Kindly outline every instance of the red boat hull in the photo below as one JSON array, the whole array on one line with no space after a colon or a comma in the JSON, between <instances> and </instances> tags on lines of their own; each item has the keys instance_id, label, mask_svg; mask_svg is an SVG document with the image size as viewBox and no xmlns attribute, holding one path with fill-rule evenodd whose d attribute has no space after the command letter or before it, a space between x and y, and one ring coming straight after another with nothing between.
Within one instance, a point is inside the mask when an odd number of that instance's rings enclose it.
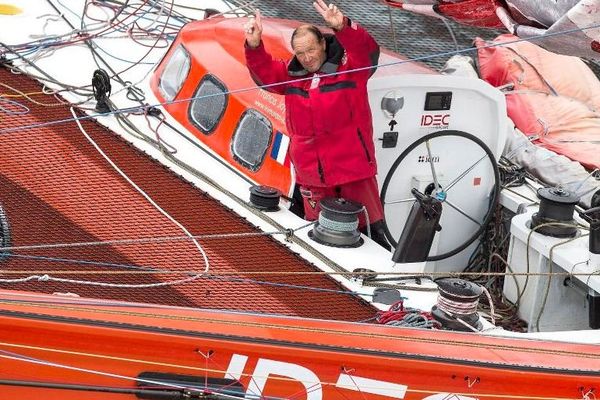
<instances>
[{"instance_id":1,"label":"red boat hull","mask_svg":"<svg viewBox=\"0 0 600 400\"><path fill-rule=\"evenodd\" d=\"M409 329L361 324L176 308L154 308L144 305L105 304L45 298L33 294L30 298L3 291L0 325L1 390L5 398L32 399L109 399L136 398L136 394L95 392L90 389L119 391L155 389L163 379L192 379L196 388L211 387L214 393L226 392L234 398L270 398L301 399L443 399L446 392L467 398L580 399L591 390L600 391L600 357L597 346L554 342L499 338L474 334Z\"/></svg>"}]
</instances>

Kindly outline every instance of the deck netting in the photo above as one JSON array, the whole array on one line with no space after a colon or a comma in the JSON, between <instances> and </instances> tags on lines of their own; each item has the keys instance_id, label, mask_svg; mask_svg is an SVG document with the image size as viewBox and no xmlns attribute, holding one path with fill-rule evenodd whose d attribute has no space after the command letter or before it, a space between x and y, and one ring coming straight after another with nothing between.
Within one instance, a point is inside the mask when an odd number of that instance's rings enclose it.
<instances>
[{"instance_id":1,"label":"deck netting","mask_svg":"<svg viewBox=\"0 0 600 400\"><path fill-rule=\"evenodd\" d=\"M97 242L146 238L184 236L182 230L164 216L116 172L87 140L74 122L0 134L0 202L10 222L11 246ZM35 279L24 283L1 284L3 288L53 293L72 293L84 296L172 305L261 312L306 317L356 321L372 317L375 310L356 296L256 283L250 280L343 291L341 286L328 277L317 275L248 275L249 271L272 271L304 272L317 271L315 267L269 236L199 240L210 261L210 272L230 275L205 277L186 284L148 288L113 288L47 281ZM203 257L189 240L159 242L46 248L33 250L12 250L0 263L1 271L23 271L17 274L2 273L2 278L22 278L34 275L123 284L148 284L183 279L204 270ZM124 172L170 215L195 235L261 232L246 220L129 144L114 133L89 120L82 123L90 136ZM9 128L71 118L68 107L43 107L19 98L31 111L25 115L1 115L1 127ZM26 77L12 74L7 69L0 69L0 81L27 93L41 91L38 83ZM53 96L35 95L37 101L48 103L57 102Z\"/></svg>"}]
</instances>

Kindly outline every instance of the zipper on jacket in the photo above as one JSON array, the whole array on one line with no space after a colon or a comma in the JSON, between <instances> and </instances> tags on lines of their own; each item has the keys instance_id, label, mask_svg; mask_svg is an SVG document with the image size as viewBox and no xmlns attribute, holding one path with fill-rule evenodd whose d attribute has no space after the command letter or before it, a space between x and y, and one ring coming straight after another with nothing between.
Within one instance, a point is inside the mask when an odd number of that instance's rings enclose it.
<instances>
[{"instance_id":1,"label":"zipper on jacket","mask_svg":"<svg viewBox=\"0 0 600 400\"><path fill-rule=\"evenodd\" d=\"M317 159L318 163L318 171L320 179L322 183L325 183L324 174L322 166L320 159Z\"/></svg>"},{"instance_id":2,"label":"zipper on jacket","mask_svg":"<svg viewBox=\"0 0 600 400\"><path fill-rule=\"evenodd\" d=\"M367 162L371 162L371 158L368 151L362 135L360 129L357 129L357 133L362 146L367 158Z\"/></svg>"}]
</instances>

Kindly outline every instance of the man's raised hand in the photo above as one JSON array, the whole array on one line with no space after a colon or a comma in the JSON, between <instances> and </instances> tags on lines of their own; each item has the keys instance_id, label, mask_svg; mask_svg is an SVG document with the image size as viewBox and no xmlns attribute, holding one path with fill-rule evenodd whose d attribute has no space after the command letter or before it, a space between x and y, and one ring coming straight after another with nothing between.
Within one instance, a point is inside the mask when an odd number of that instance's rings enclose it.
<instances>
[{"instance_id":1,"label":"man's raised hand","mask_svg":"<svg viewBox=\"0 0 600 400\"><path fill-rule=\"evenodd\" d=\"M339 10L337 6L332 3L329 4L329 6L322 0L316 0L313 5L317 11L322 16L326 23L329 27L335 30L342 30L344 22L344 17L343 13Z\"/></svg>"},{"instance_id":2,"label":"man's raised hand","mask_svg":"<svg viewBox=\"0 0 600 400\"><path fill-rule=\"evenodd\" d=\"M262 32L262 24L260 10L256 9L255 16L251 16L248 21L244 26L245 38L248 44L252 48L257 48L260 44Z\"/></svg>"}]
</instances>

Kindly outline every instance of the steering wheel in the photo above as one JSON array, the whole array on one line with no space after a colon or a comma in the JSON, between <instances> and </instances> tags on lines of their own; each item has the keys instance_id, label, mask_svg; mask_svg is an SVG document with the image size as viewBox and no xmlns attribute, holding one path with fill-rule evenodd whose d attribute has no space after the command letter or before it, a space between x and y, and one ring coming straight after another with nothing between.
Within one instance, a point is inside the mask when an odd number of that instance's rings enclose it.
<instances>
[{"instance_id":1,"label":"steering wheel","mask_svg":"<svg viewBox=\"0 0 600 400\"><path fill-rule=\"evenodd\" d=\"M405 149L393 163L384 180L380 195L385 214L384 225L385 235L394 248L406 222L410 209L415 200L410 191L414 188L441 201L443 208L440 224L442 229L438 234L437 253L427 257L426 261L438 261L455 255L465 249L481 235L492 217L498 200L500 185L500 178L495 157L487 145L474 135L456 130L446 130L430 133L420 138Z\"/></svg>"}]
</instances>

